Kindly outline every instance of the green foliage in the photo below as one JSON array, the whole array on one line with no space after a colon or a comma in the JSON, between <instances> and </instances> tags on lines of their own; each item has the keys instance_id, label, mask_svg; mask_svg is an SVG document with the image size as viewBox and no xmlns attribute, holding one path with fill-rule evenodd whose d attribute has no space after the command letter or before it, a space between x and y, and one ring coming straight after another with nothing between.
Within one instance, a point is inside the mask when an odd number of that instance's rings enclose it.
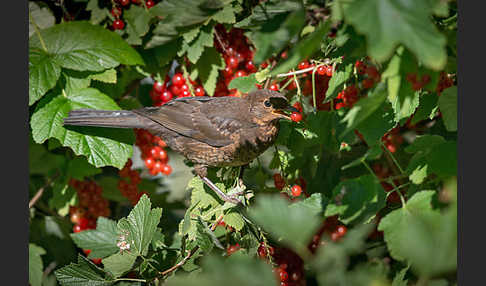
<instances>
[{"instance_id":1,"label":"green foliage","mask_svg":"<svg viewBox=\"0 0 486 286\"><path fill-rule=\"evenodd\" d=\"M97 226L95 230L88 230L77 233L71 234L71 237L76 245L80 248L86 249L90 249L91 251L88 258L104 258L119 251L119 249L116 244L118 237L116 222L106 218L100 217L97 221Z\"/></svg>"},{"instance_id":2,"label":"green foliage","mask_svg":"<svg viewBox=\"0 0 486 286\"><path fill-rule=\"evenodd\" d=\"M42 285L43 265L41 257L41 255L43 255L46 253L44 249L34 244L29 244L29 283L34 286L38 286Z\"/></svg>"}]
</instances>

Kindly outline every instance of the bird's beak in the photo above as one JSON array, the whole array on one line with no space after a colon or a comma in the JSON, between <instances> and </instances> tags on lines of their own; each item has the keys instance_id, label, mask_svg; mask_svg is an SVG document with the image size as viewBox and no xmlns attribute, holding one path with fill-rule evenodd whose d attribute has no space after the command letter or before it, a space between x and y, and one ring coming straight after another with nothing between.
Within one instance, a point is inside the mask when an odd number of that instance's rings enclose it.
<instances>
[{"instance_id":1,"label":"bird's beak","mask_svg":"<svg viewBox=\"0 0 486 286\"><path fill-rule=\"evenodd\" d=\"M298 112L298 110L294 107L290 105L283 109L277 109L271 112L277 115L281 118L285 118L286 119L291 120L290 114L289 116L285 111L292 112Z\"/></svg>"}]
</instances>

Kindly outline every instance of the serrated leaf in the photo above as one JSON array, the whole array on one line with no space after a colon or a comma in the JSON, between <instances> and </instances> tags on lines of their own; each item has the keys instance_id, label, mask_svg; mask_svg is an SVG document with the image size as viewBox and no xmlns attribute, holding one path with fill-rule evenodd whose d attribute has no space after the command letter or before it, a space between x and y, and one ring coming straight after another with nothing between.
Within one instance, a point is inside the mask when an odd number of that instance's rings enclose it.
<instances>
[{"instance_id":1,"label":"serrated leaf","mask_svg":"<svg viewBox=\"0 0 486 286\"><path fill-rule=\"evenodd\" d=\"M409 266L408 266L399 271L395 276L392 282L392 286L407 286L408 284L408 280L405 279L405 276L409 268Z\"/></svg>"},{"instance_id":2,"label":"serrated leaf","mask_svg":"<svg viewBox=\"0 0 486 286\"><path fill-rule=\"evenodd\" d=\"M316 216L314 212L307 207L302 205L293 207L289 207L289 203L283 198L279 196L261 196L257 201L255 206L249 210L250 217L258 223L276 239L282 239L282 243L292 248L300 253L304 250L320 224L320 219Z\"/></svg>"},{"instance_id":3,"label":"serrated leaf","mask_svg":"<svg viewBox=\"0 0 486 286\"><path fill-rule=\"evenodd\" d=\"M247 93L251 91L256 89L256 85L258 82L256 78L254 73L247 76L245 76L237 77L232 80L231 81L228 86L228 89L232 89L236 88L237 89L241 92L243 93Z\"/></svg>"},{"instance_id":4,"label":"serrated leaf","mask_svg":"<svg viewBox=\"0 0 486 286\"><path fill-rule=\"evenodd\" d=\"M437 135L420 135L422 136L417 136L413 142L408 146L405 148L405 152L410 153L415 153L421 151L422 151L426 152L431 150L435 146L443 143L447 141L441 136Z\"/></svg>"},{"instance_id":5,"label":"serrated leaf","mask_svg":"<svg viewBox=\"0 0 486 286\"><path fill-rule=\"evenodd\" d=\"M213 241L210 235L206 230L206 228L199 219L197 222L196 220L196 243L200 248L203 252L208 253L213 249L214 245Z\"/></svg>"},{"instance_id":6,"label":"serrated leaf","mask_svg":"<svg viewBox=\"0 0 486 286\"><path fill-rule=\"evenodd\" d=\"M446 43L445 37L440 33L431 20L431 8L427 1L417 0L408 1L392 0L387 1L377 0L352 1L344 11L345 21L351 24L358 32L367 36L368 55L380 62L387 60L392 55L394 50L398 44L402 44L413 52L424 65L435 70L439 70L445 66L447 58L445 47Z\"/></svg>"},{"instance_id":7,"label":"serrated leaf","mask_svg":"<svg viewBox=\"0 0 486 286\"><path fill-rule=\"evenodd\" d=\"M232 227L237 231L240 231L244 226L244 221L242 217L238 212L234 211L230 211L224 215L223 220L226 224Z\"/></svg>"},{"instance_id":8,"label":"serrated leaf","mask_svg":"<svg viewBox=\"0 0 486 286\"><path fill-rule=\"evenodd\" d=\"M128 233L127 240L131 247L129 250L143 256L147 254L148 248L160 221L162 213L162 209L160 208L151 209L151 204L150 200L146 194L144 194L130 213L127 218L121 219L118 223L118 228L121 233Z\"/></svg>"},{"instance_id":9,"label":"serrated leaf","mask_svg":"<svg viewBox=\"0 0 486 286\"><path fill-rule=\"evenodd\" d=\"M112 285L116 282L113 280L108 278L104 278L104 273L101 269L97 267L91 262L82 256L80 254L78 257L78 263L72 263L67 266L63 267L59 269L54 272L58 282L64 286L107 286Z\"/></svg>"},{"instance_id":10,"label":"serrated leaf","mask_svg":"<svg viewBox=\"0 0 486 286\"><path fill-rule=\"evenodd\" d=\"M457 103L458 99L457 92L457 86L453 86L444 90L438 100L438 106L442 114L442 118L447 131L452 132L457 131Z\"/></svg>"},{"instance_id":11,"label":"serrated leaf","mask_svg":"<svg viewBox=\"0 0 486 286\"><path fill-rule=\"evenodd\" d=\"M320 193L314 193L309 197L301 201L296 202L291 205L290 204L290 208L306 208L315 215L322 213L325 209L327 205L328 201L326 197L325 197Z\"/></svg>"},{"instance_id":12,"label":"serrated leaf","mask_svg":"<svg viewBox=\"0 0 486 286\"><path fill-rule=\"evenodd\" d=\"M43 248L36 245L32 243L29 243L29 284L33 286L41 286L42 282L43 270L43 263L40 255L44 255L46 252Z\"/></svg>"},{"instance_id":13,"label":"serrated leaf","mask_svg":"<svg viewBox=\"0 0 486 286\"><path fill-rule=\"evenodd\" d=\"M54 185L52 190L53 196L50 198L48 203L50 208L57 210L59 215L64 216L69 213L69 206L75 205L77 199L77 195L75 190L68 185L68 177L63 177L58 180L54 181Z\"/></svg>"},{"instance_id":14,"label":"serrated leaf","mask_svg":"<svg viewBox=\"0 0 486 286\"><path fill-rule=\"evenodd\" d=\"M330 29L330 21L326 21L324 24L320 24L315 30L314 32L309 35L298 42L288 53L288 58L284 61L282 61L272 70L271 75L273 76L282 73L287 72L291 69L296 67L299 62L311 55L320 48L321 42Z\"/></svg>"},{"instance_id":15,"label":"serrated leaf","mask_svg":"<svg viewBox=\"0 0 486 286\"><path fill-rule=\"evenodd\" d=\"M64 68L82 71L84 70L97 71L102 71L106 69L113 68L120 64L133 65L143 65L144 63L140 55L117 34L97 25L93 25L88 22L82 21L71 21L62 23L41 31L41 35L44 41L51 59ZM42 49L41 42L35 33L29 40L29 49Z\"/></svg>"},{"instance_id":16,"label":"serrated leaf","mask_svg":"<svg viewBox=\"0 0 486 286\"><path fill-rule=\"evenodd\" d=\"M149 30L149 24L151 15L143 6L131 5L129 9L127 9L123 12L127 25L126 29L130 37L127 40L129 44L136 45L140 45L142 42L141 37L145 35Z\"/></svg>"},{"instance_id":17,"label":"serrated leaf","mask_svg":"<svg viewBox=\"0 0 486 286\"><path fill-rule=\"evenodd\" d=\"M137 256L127 251L125 252L120 252L112 255L106 258L102 259L103 266L108 271L116 278L120 277L127 272L132 269L133 266L137 257Z\"/></svg>"},{"instance_id":18,"label":"serrated leaf","mask_svg":"<svg viewBox=\"0 0 486 286\"><path fill-rule=\"evenodd\" d=\"M197 62L195 66L197 70L199 78L205 90L208 95L213 96L216 86L217 79L219 74L219 70L224 69L224 60L214 47L210 47L205 49L203 53Z\"/></svg>"},{"instance_id":19,"label":"serrated leaf","mask_svg":"<svg viewBox=\"0 0 486 286\"><path fill-rule=\"evenodd\" d=\"M206 190L205 184L199 177L195 177L187 184L187 190L191 190L191 205L193 206L197 204L197 208L206 208L210 206L214 208L221 205L219 201L213 196L210 190Z\"/></svg>"},{"instance_id":20,"label":"serrated leaf","mask_svg":"<svg viewBox=\"0 0 486 286\"><path fill-rule=\"evenodd\" d=\"M116 222L107 218L103 217L99 217L97 220L97 226L95 230L87 230L80 232L71 234L71 237L76 245L80 248L85 249L90 249L91 253L89 254L89 258L103 258L113 254L120 250L117 244L118 235Z\"/></svg>"},{"instance_id":21,"label":"serrated leaf","mask_svg":"<svg viewBox=\"0 0 486 286\"><path fill-rule=\"evenodd\" d=\"M87 11L91 11L91 15L90 20L91 23L96 25L100 23L106 18L108 17L108 9L104 8L100 8L98 5L99 0L89 0L87 4L86 9Z\"/></svg>"},{"instance_id":22,"label":"serrated leaf","mask_svg":"<svg viewBox=\"0 0 486 286\"><path fill-rule=\"evenodd\" d=\"M253 42L256 48L256 52L254 56L253 61L258 65L275 54L278 54L281 50L287 46L291 39L298 35L304 25L305 19L305 14L304 10L301 6L300 8L287 15L281 14L275 17L270 21L269 21L258 31L256 31L252 37Z\"/></svg>"},{"instance_id":23,"label":"serrated leaf","mask_svg":"<svg viewBox=\"0 0 486 286\"><path fill-rule=\"evenodd\" d=\"M372 94L365 98L360 99L348 112L341 122L346 123L346 128L340 135L341 140L348 133L354 130L357 126L363 122L375 112L382 104L386 98L386 85L380 83L375 89Z\"/></svg>"},{"instance_id":24,"label":"serrated leaf","mask_svg":"<svg viewBox=\"0 0 486 286\"><path fill-rule=\"evenodd\" d=\"M152 15L164 18L168 18L167 22L172 23L176 22L176 26L189 26L204 22L210 17L219 11L223 8L223 3L218 0L209 1L205 0L168 0L166 1L161 1L149 10ZM176 15L177 19L170 18L175 16Z\"/></svg>"},{"instance_id":25,"label":"serrated leaf","mask_svg":"<svg viewBox=\"0 0 486 286\"><path fill-rule=\"evenodd\" d=\"M235 12L235 8L234 8L230 5L225 5L223 9L218 12L211 17L213 20L219 23L234 24L236 21Z\"/></svg>"},{"instance_id":26,"label":"serrated leaf","mask_svg":"<svg viewBox=\"0 0 486 286\"><path fill-rule=\"evenodd\" d=\"M90 75L91 80L95 80L107 83L116 83L117 81L117 74L115 69L108 69L100 73L95 73Z\"/></svg>"},{"instance_id":27,"label":"serrated leaf","mask_svg":"<svg viewBox=\"0 0 486 286\"><path fill-rule=\"evenodd\" d=\"M341 170L345 170L349 168L357 166L368 160L375 160L379 158L383 152L383 150L379 144L375 144L369 148L363 156L341 167Z\"/></svg>"},{"instance_id":28,"label":"serrated leaf","mask_svg":"<svg viewBox=\"0 0 486 286\"><path fill-rule=\"evenodd\" d=\"M325 213L326 217L335 215L339 215L339 220L347 224L367 223L372 218L376 215L376 213L386 205L385 198L385 192L380 183L374 175L366 175L357 178L344 181L334 188L332 193L332 197L326 209Z\"/></svg>"},{"instance_id":29,"label":"serrated leaf","mask_svg":"<svg viewBox=\"0 0 486 286\"><path fill-rule=\"evenodd\" d=\"M261 3L253 8L251 15L235 24L234 27L239 28L249 28L260 27L275 17L281 14L286 14L300 9L302 4L297 1L282 1L266 1Z\"/></svg>"},{"instance_id":30,"label":"serrated leaf","mask_svg":"<svg viewBox=\"0 0 486 286\"><path fill-rule=\"evenodd\" d=\"M63 127L63 118L68 116L69 111L81 108L87 108L113 110L119 110L119 108L113 100L107 96L92 88L86 88L67 95L54 95L44 98L37 106L31 118L30 124L34 141L38 143L42 143L49 138L55 138L59 140L63 146L71 148L76 155L84 155L88 157L88 162L97 167L110 165L121 169L132 154L133 131L129 130L117 130L112 128L68 127Z\"/></svg>"},{"instance_id":31,"label":"serrated leaf","mask_svg":"<svg viewBox=\"0 0 486 286\"><path fill-rule=\"evenodd\" d=\"M53 14L47 6L43 3L42 8L38 3L34 2L29 2L29 17L32 17L32 19L29 19L29 38L35 31L34 26L32 20L38 28L41 29L49 28L55 24L55 18Z\"/></svg>"},{"instance_id":32,"label":"serrated leaf","mask_svg":"<svg viewBox=\"0 0 486 286\"><path fill-rule=\"evenodd\" d=\"M338 65L331 78L328 83L328 88L326 92L326 100L336 98L338 94L343 88L345 82L349 79L351 75L353 70L353 65L351 64L347 64L349 65Z\"/></svg>"},{"instance_id":33,"label":"serrated leaf","mask_svg":"<svg viewBox=\"0 0 486 286\"><path fill-rule=\"evenodd\" d=\"M365 141L369 146L377 145L380 141L384 134L392 129L396 124L394 121L394 115L393 110L388 102L384 101L378 108L365 119L363 121L356 125L356 129L362 134Z\"/></svg>"},{"instance_id":34,"label":"serrated leaf","mask_svg":"<svg viewBox=\"0 0 486 286\"><path fill-rule=\"evenodd\" d=\"M430 119L434 118L438 107L438 99L437 94L433 93L426 93L420 97L420 100L418 108L417 108L415 113L412 118L411 123L412 124L416 124L421 121L426 119Z\"/></svg>"},{"instance_id":35,"label":"serrated leaf","mask_svg":"<svg viewBox=\"0 0 486 286\"><path fill-rule=\"evenodd\" d=\"M54 87L61 74L61 68L52 56L40 49L29 49L29 106L33 104L38 100L49 90Z\"/></svg>"},{"instance_id":36,"label":"serrated leaf","mask_svg":"<svg viewBox=\"0 0 486 286\"><path fill-rule=\"evenodd\" d=\"M83 72L66 69L63 69L62 74L62 78L61 82L63 83L64 90L69 94L75 92L80 89L87 88L91 83L90 72L83 71Z\"/></svg>"},{"instance_id":37,"label":"serrated leaf","mask_svg":"<svg viewBox=\"0 0 486 286\"><path fill-rule=\"evenodd\" d=\"M203 53L205 49L205 47L212 47L213 45L213 34L214 30L212 26L208 25L209 26L205 26L201 29L197 39L190 43L189 44L187 48L187 57L191 63L196 63Z\"/></svg>"},{"instance_id":38,"label":"serrated leaf","mask_svg":"<svg viewBox=\"0 0 486 286\"><path fill-rule=\"evenodd\" d=\"M384 232L384 238L391 255L394 259L409 262L414 272L429 277L447 272L455 269L457 261L457 249L456 245L457 241L457 210L455 205L452 205L442 214L437 211L432 209L431 202L435 191L420 191L408 200L405 206L386 215L380 222L378 229Z\"/></svg>"},{"instance_id":39,"label":"serrated leaf","mask_svg":"<svg viewBox=\"0 0 486 286\"><path fill-rule=\"evenodd\" d=\"M61 169L65 165L66 159L64 156L55 154L47 151L44 145L35 144L32 140L29 145L29 174L41 174L45 175L49 174L52 170Z\"/></svg>"},{"instance_id":40,"label":"serrated leaf","mask_svg":"<svg viewBox=\"0 0 486 286\"><path fill-rule=\"evenodd\" d=\"M388 90L388 100L392 105L395 112L395 121L399 122L403 119L411 116L419 105L419 92L412 89L412 85L406 78L407 75L416 72L417 66L412 55L402 47L400 47L392 58L386 70L383 72L382 77L386 79Z\"/></svg>"}]
</instances>

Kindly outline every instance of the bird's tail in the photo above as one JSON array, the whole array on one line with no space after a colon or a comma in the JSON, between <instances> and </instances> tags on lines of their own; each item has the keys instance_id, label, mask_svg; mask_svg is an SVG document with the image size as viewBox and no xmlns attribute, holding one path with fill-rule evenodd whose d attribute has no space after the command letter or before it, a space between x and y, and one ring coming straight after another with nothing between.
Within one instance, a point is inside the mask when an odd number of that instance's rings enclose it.
<instances>
[{"instance_id":1,"label":"bird's tail","mask_svg":"<svg viewBox=\"0 0 486 286\"><path fill-rule=\"evenodd\" d=\"M144 128L144 124L147 119L138 115L132 111L120 110L105 110L83 109L78 109L70 112L67 118L64 118L64 125L87 126L107 127L116 128Z\"/></svg>"}]
</instances>

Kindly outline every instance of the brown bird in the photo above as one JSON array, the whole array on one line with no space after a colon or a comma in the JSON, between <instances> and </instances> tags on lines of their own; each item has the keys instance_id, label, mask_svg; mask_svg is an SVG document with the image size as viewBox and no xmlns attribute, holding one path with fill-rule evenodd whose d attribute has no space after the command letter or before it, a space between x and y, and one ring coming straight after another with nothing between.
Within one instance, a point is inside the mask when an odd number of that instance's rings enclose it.
<instances>
[{"instance_id":1,"label":"brown bird","mask_svg":"<svg viewBox=\"0 0 486 286\"><path fill-rule=\"evenodd\" d=\"M72 110L64 121L64 125L91 126L122 128L143 128L162 138L171 149L180 153L194 163L195 173L214 191L224 200L234 203L241 202L236 196L228 196L207 178L207 167L240 166L248 164L273 144L278 134L279 126L278 119L291 119L284 111L297 111L294 107L290 106L285 96L275 91L263 89L238 97L185 97L175 99L159 107L148 107L131 110L122 110L114 111L86 109Z\"/></svg>"}]
</instances>

